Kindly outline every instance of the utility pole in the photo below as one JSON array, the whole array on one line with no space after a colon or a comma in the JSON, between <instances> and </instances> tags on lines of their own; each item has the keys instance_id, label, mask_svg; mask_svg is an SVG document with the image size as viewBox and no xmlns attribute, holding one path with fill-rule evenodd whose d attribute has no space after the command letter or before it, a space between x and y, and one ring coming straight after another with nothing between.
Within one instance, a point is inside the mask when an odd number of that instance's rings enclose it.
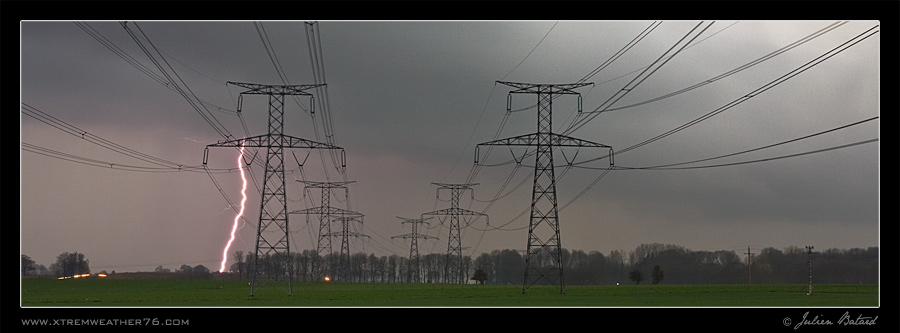
<instances>
[{"instance_id":1,"label":"utility pole","mask_svg":"<svg viewBox=\"0 0 900 333\"><path fill-rule=\"evenodd\" d=\"M412 282L416 283L420 282L420 265L417 238L430 239L438 239L438 238L420 234L417 231L417 225L424 222L432 218L422 219L424 218L417 219L413 219L401 217L396 217L404 221L403 225L408 223L412 225L412 233L390 237L393 238L411 239L410 251L408 264L409 268L408 273Z\"/></svg>"},{"instance_id":2,"label":"utility pole","mask_svg":"<svg viewBox=\"0 0 900 333\"><path fill-rule=\"evenodd\" d=\"M809 272L808 293L807 295L810 296L812 295L812 263L811 258L813 246L805 246L808 251L808 258Z\"/></svg>"},{"instance_id":3,"label":"utility pole","mask_svg":"<svg viewBox=\"0 0 900 333\"><path fill-rule=\"evenodd\" d=\"M478 183L458 184L431 183L438 186L437 193L439 198L441 190L451 190L451 208L425 213L421 216L430 215L449 216L449 230L448 249L446 257L445 278L451 283L456 283L465 284L464 278L465 274L461 271L463 267L462 262L461 240L460 231L460 216L488 216L485 214L481 213L459 208L459 198L461 193L467 191L471 191L474 198L474 190L470 189Z\"/></svg>"},{"instance_id":4,"label":"utility pole","mask_svg":"<svg viewBox=\"0 0 900 333\"><path fill-rule=\"evenodd\" d=\"M748 245L748 249L746 254L748 255L747 263L748 267L748 286L752 285L751 284L751 271L752 255L755 254L750 252L750 248Z\"/></svg>"},{"instance_id":5,"label":"utility pole","mask_svg":"<svg viewBox=\"0 0 900 333\"><path fill-rule=\"evenodd\" d=\"M278 283L279 278L287 277L287 287L278 285L292 295L291 285L293 278L292 260L290 260L289 226L285 184L284 149L302 148L307 149L342 149L336 146L290 136L283 134L284 120L284 99L286 95L297 95L312 96L305 91L319 85L267 85L247 83L227 82L230 84L249 89L240 93L238 112L240 112L240 102L244 94L257 95L268 95L269 112L268 130L267 134L239 139L221 141L207 146L204 152L203 165L207 164L209 147L247 147L266 148L266 162L261 197L260 211L255 251L251 268L250 296L252 297L258 288L270 282ZM260 259L270 260L271 265L261 265ZM257 281L262 274L266 280L261 284Z\"/></svg>"},{"instance_id":6,"label":"utility pole","mask_svg":"<svg viewBox=\"0 0 900 333\"><path fill-rule=\"evenodd\" d=\"M507 99L507 113L511 110L511 95L524 93L537 95L537 133L530 134L486 142L478 145L526 146L536 146L534 174L528 241L525 258L526 262L523 287L523 293L527 292L528 287L540 280L545 280L551 284L557 285L561 293L565 294L565 286L561 254L561 244L559 228L555 173L553 161L553 147L588 147L609 149L610 165L613 165L613 149L609 146L558 134L552 132L552 101L555 95L579 95L579 112L581 112L581 96L573 90L593 83L553 84L538 84L496 81L517 89L510 92ZM541 267L535 262L536 256L549 255L555 263L553 267ZM478 150L476 146L476 164L478 164Z\"/></svg>"},{"instance_id":7,"label":"utility pole","mask_svg":"<svg viewBox=\"0 0 900 333\"><path fill-rule=\"evenodd\" d=\"M321 189L321 206L289 212L292 214L313 214L319 216L319 230L317 242L317 257L322 258L327 254L332 254L333 252L330 234L332 217L362 217L360 213L330 206L330 198L334 189L343 189L346 197L348 194L346 185L353 183L353 181L339 182L329 182L297 181L305 184L304 189L316 188ZM327 266L331 271L326 273L320 268L321 264L320 260L316 260L312 263L314 277L318 280L322 279L325 274L333 274L336 263L332 255L330 258L334 261Z\"/></svg>"},{"instance_id":8,"label":"utility pole","mask_svg":"<svg viewBox=\"0 0 900 333\"><path fill-rule=\"evenodd\" d=\"M362 215L358 216L342 216L333 220L341 222L342 227L340 232L328 234L328 236L341 236L342 241L341 246L341 251L339 261L339 281L350 282L350 262L349 237L370 237L366 235L350 231L349 226L350 222L357 222L362 224Z\"/></svg>"}]
</instances>

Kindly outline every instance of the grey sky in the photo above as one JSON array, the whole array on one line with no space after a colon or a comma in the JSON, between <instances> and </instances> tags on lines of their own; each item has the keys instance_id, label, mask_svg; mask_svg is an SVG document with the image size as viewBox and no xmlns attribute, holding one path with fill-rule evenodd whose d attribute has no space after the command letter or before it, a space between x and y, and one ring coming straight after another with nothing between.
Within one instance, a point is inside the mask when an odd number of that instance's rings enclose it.
<instances>
[{"instance_id":1,"label":"grey sky","mask_svg":"<svg viewBox=\"0 0 900 333\"><path fill-rule=\"evenodd\" d=\"M559 206L562 243L565 248L592 251L631 250L642 243L679 244L698 251L813 245L818 249L879 246L879 142L759 163L683 170L628 170L715 157L791 140L879 116L880 34L875 34L835 56L711 118L655 142L615 156L616 167L572 203L607 168L606 159L580 165L591 168L565 168L565 158L579 162L607 154L589 149L556 151ZM319 25L336 144L346 149L351 208L366 215L363 232L372 239L353 242L352 251L407 256L408 241L390 238L410 231L396 216L416 218L422 213L450 206L446 192L436 201L434 182L463 183L472 171L476 144L536 131L536 111L511 112L499 133L510 88L494 82L571 83L582 79L654 22L648 21L479 21L362 22L322 21ZM84 252L94 270L134 271L202 264L216 270L235 214L206 172L142 172L74 163L21 150L21 252L49 266L60 252ZM201 164L205 146L222 139L184 98L135 68L71 21L37 22L21 24L21 102L89 133L145 154L190 166ZM282 84L257 28L263 28L271 48L291 84L309 84L313 81L303 22L138 22L138 26L194 94L215 106L209 110L235 138L247 136L233 110L240 90L225 81ZM850 21L819 37L739 73L665 100L601 114L570 135L624 149L676 128L747 95L873 27L878 21ZM614 108L650 100L700 83L760 58L831 25L836 21L717 21L697 39L619 101ZM474 256L500 248L525 249L528 217L514 218L529 207L533 160L527 159L517 169L514 164L479 168L474 203L464 196L463 205L481 212L513 172L512 179L488 211L490 226L478 220L462 232L465 252ZM608 100L701 21L667 21L589 81L595 84L581 89L585 111L591 111ZM21 142L60 152L121 165L152 166L103 148L35 120L21 112ZM711 165L765 159L829 148L881 137L879 119L852 127L752 153L685 166ZM86 23L158 76L159 72L117 21ZM232 250L252 251L260 196L251 182L246 219ZM266 133L266 98L245 95L242 115L252 136ZM286 105L286 134L316 140L311 118L291 100ZM291 215L292 249L314 249L315 218ZM343 180L333 167L324 167L318 152L311 152L302 174L311 181ZM441 253L447 250L447 227L435 222L419 231L442 239L420 242L420 253ZM554 130L561 131L575 119L575 97L563 96L554 102ZM240 199L239 173L212 174L232 202ZM210 150L210 169L235 168L236 152L226 149ZM289 211L310 206L298 183L288 183ZM483 158L483 164L502 164L523 151L499 147ZM536 101L533 95L514 95L514 109ZM261 163L253 163L253 175L261 182ZM297 169L293 157L287 157L287 169ZM295 171L287 179L302 179Z\"/></svg>"}]
</instances>

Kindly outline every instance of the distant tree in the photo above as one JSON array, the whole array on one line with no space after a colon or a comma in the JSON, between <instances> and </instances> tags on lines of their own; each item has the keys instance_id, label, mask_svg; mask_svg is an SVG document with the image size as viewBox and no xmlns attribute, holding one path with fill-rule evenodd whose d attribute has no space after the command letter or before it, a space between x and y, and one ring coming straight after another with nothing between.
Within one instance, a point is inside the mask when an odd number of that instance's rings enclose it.
<instances>
[{"instance_id":1,"label":"distant tree","mask_svg":"<svg viewBox=\"0 0 900 333\"><path fill-rule=\"evenodd\" d=\"M491 256L494 262L495 275L489 275L496 283L509 284L522 283L522 273L525 269L525 261L522 255L516 250L505 249L503 250L494 250L491 252Z\"/></svg>"},{"instance_id":2,"label":"distant tree","mask_svg":"<svg viewBox=\"0 0 900 333\"><path fill-rule=\"evenodd\" d=\"M388 257L387 265L386 269L388 274L387 277L389 283L396 283L398 275L398 264L399 256L395 254Z\"/></svg>"},{"instance_id":3,"label":"distant tree","mask_svg":"<svg viewBox=\"0 0 900 333\"><path fill-rule=\"evenodd\" d=\"M21 274L24 276L30 275L34 275L33 273L37 270L37 266L35 262L28 256L22 253L21 258Z\"/></svg>"},{"instance_id":4,"label":"distant tree","mask_svg":"<svg viewBox=\"0 0 900 333\"><path fill-rule=\"evenodd\" d=\"M487 274L483 269L479 268L476 268L471 278L471 279L479 283L477 284L484 285L484 283L487 279Z\"/></svg>"},{"instance_id":5,"label":"distant tree","mask_svg":"<svg viewBox=\"0 0 900 333\"><path fill-rule=\"evenodd\" d=\"M304 282L309 280L312 278L311 273L311 263L313 258L312 256L315 252L311 250L304 250L299 253L294 253L293 258L294 263L293 267L295 274L295 278Z\"/></svg>"},{"instance_id":6,"label":"distant tree","mask_svg":"<svg viewBox=\"0 0 900 333\"><path fill-rule=\"evenodd\" d=\"M179 269L176 270L177 273L179 273L190 276L193 271L193 267L192 267L188 265L181 265Z\"/></svg>"},{"instance_id":7,"label":"distant tree","mask_svg":"<svg viewBox=\"0 0 900 333\"><path fill-rule=\"evenodd\" d=\"M170 273L171 271L170 269L166 268L165 268L161 265L160 265L156 267L154 271L158 273Z\"/></svg>"},{"instance_id":8,"label":"distant tree","mask_svg":"<svg viewBox=\"0 0 900 333\"><path fill-rule=\"evenodd\" d=\"M461 269L464 275L463 280L464 281L470 279L470 273L471 269L473 266L474 261L472 257L468 255L464 255L463 257L462 255Z\"/></svg>"},{"instance_id":9,"label":"distant tree","mask_svg":"<svg viewBox=\"0 0 900 333\"><path fill-rule=\"evenodd\" d=\"M50 276L52 275L52 271L49 270L45 265L41 264L37 266L37 275L42 276Z\"/></svg>"},{"instance_id":10,"label":"distant tree","mask_svg":"<svg viewBox=\"0 0 900 333\"><path fill-rule=\"evenodd\" d=\"M625 251L613 250L612 250L607 258L608 258L608 262L609 262L616 265L623 266L625 265L625 255L622 253Z\"/></svg>"},{"instance_id":11,"label":"distant tree","mask_svg":"<svg viewBox=\"0 0 900 333\"><path fill-rule=\"evenodd\" d=\"M373 284L378 276L379 277L383 271L383 266L379 258L372 253L370 253L366 258L364 266L367 272L367 280Z\"/></svg>"},{"instance_id":12,"label":"distant tree","mask_svg":"<svg viewBox=\"0 0 900 333\"><path fill-rule=\"evenodd\" d=\"M203 265L197 265L192 268L192 276L198 278L204 278L202 279L210 278L212 275L209 269L207 268Z\"/></svg>"},{"instance_id":13,"label":"distant tree","mask_svg":"<svg viewBox=\"0 0 900 333\"><path fill-rule=\"evenodd\" d=\"M659 284L659 283L664 277L664 273L661 269L659 265L655 265L652 272L652 282L654 285Z\"/></svg>"},{"instance_id":14,"label":"distant tree","mask_svg":"<svg viewBox=\"0 0 900 333\"><path fill-rule=\"evenodd\" d=\"M235 251L232 255L235 262L233 266L238 273L238 278L242 278L246 269L246 264L244 261L244 252L242 251Z\"/></svg>"},{"instance_id":15,"label":"distant tree","mask_svg":"<svg viewBox=\"0 0 900 333\"><path fill-rule=\"evenodd\" d=\"M639 269L635 269L631 271L629 275L629 279L639 285L642 280L643 282L643 276L640 270Z\"/></svg>"},{"instance_id":16,"label":"distant tree","mask_svg":"<svg viewBox=\"0 0 900 333\"><path fill-rule=\"evenodd\" d=\"M79 274L90 274L89 261L85 259L84 254L75 252L73 253L64 252L58 256L55 264L51 265L51 268L57 276L71 276Z\"/></svg>"}]
</instances>

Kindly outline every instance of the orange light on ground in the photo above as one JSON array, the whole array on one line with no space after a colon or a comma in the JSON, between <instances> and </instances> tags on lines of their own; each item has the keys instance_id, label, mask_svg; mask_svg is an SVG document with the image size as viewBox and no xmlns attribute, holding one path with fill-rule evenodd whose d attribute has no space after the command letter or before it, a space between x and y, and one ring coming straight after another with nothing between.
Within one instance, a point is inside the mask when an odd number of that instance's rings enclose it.
<instances>
[{"instance_id":1,"label":"orange light on ground","mask_svg":"<svg viewBox=\"0 0 900 333\"><path fill-rule=\"evenodd\" d=\"M324 279L325 282L329 282L330 280L330 278L326 276Z\"/></svg>"}]
</instances>

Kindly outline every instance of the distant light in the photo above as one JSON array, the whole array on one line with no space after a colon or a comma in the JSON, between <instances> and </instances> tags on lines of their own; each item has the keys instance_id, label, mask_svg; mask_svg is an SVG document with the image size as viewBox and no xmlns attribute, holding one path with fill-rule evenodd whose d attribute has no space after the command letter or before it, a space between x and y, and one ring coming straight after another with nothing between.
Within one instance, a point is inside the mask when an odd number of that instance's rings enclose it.
<instances>
[{"instance_id":1,"label":"distant light","mask_svg":"<svg viewBox=\"0 0 900 333\"><path fill-rule=\"evenodd\" d=\"M330 280L330 278L326 276L325 279L324 277L325 282L329 282Z\"/></svg>"},{"instance_id":2,"label":"distant light","mask_svg":"<svg viewBox=\"0 0 900 333\"><path fill-rule=\"evenodd\" d=\"M106 274L99 273L101 274L98 274L98 277L105 278L103 277L107 277L107 276Z\"/></svg>"}]
</instances>

